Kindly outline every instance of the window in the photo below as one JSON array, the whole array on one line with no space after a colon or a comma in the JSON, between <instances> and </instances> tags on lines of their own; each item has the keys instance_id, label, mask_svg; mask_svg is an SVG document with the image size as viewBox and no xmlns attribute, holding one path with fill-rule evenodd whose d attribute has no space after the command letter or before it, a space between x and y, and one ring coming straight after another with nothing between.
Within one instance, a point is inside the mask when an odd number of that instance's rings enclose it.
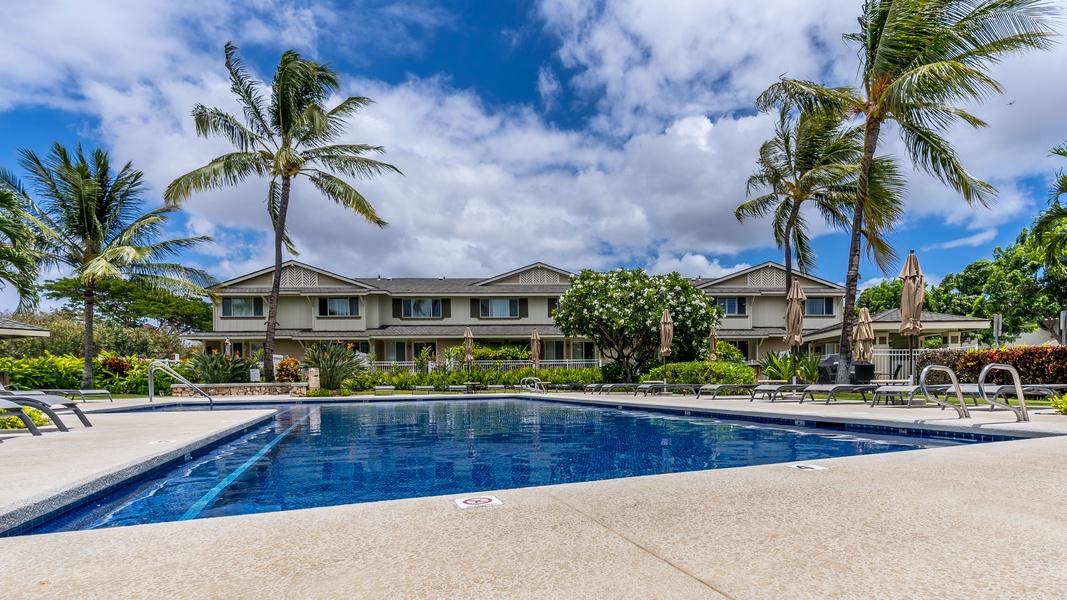
<instances>
[{"instance_id":1,"label":"window","mask_svg":"<svg viewBox=\"0 0 1067 600\"><path fill-rule=\"evenodd\" d=\"M349 316L354 317L359 316L359 297L343 297L341 298L319 298L318 305L318 316Z\"/></svg>"},{"instance_id":2,"label":"window","mask_svg":"<svg viewBox=\"0 0 1067 600\"><path fill-rule=\"evenodd\" d=\"M572 351L571 356L572 360L595 360L595 345L591 342L572 342Z\"/></svg>"},{"instance_id":3,"label":"window","mask_svg":"<svg viewBox=\"0 0 1067 600\"><path fill-rule=\"evenodd\" d=\"M565 345L563 341L544 341L542 342L544 349L544 354L543 358L546 360L564 360L564 347Z\"/></svg>"},{"instance_id":4,"label":"window","mask_svg":"<svg viewBox=\"0 0 1067 600\"><path fill-rule=\"evenodd\" d=\"M809 298L804 301L804 314L807 316L832 316L834 313L834 298L826 297L817 297L815 298Z\"/></svg>"},{"instance_id":5,"label":"window","mask_svg":"<svg viewBox=\"0 0 1067 600\"><path fill-rule=\"evenodd\" d=\"M421 358L424 350L428 348L432 359L436 354L436 344L432 342L413 342L412 347L412 354L413 358Z\"/></svg>"},{"instance_id":6,"label":"window","mask_svg":"<svg viewBox=\"0 0 1067 600\"><path fill-rule=\"evenodd\" d=\"M749 358L749 352L750 346L749 341L745 340L740 340L736 341L732 340L725 340L729 343L735 346L742 354L747 361Z\"/></svg>"},{"instance_id":7,"label":"window","mask_svg":"<svg viewBox=\"0 0 1067 600\"><path fill-rule=\"evenodd\" d=\"M437 299L404 299L402 302L402 318L442 318L441 305L441 300Z\"/></svg>"},{"instance_id":8,"label":"window","mask_svg":"<svg viewBox=\"0 0 1067 600\"><path fill-rule=\"evenodd\" d=\"M519 299L482 299L480 302L480 318L515 318L519 317Z\"/></svg>"},{"instance_id":9,"label":"window","mask_svg":"<svg viewBox=\"0 0 1067 600\"><path fill-rule=\"evenodd\" d=\"M553 317L553 312L558 309L559 302L559 298L548 298L548 317L551 318Z\"/></svg>"},{"instance_id":10,"label":"window","mask_svg":"<svg viewBox=\"0 0 1067 600\"><path fill-rule=\"evenodd\" d=\"M394 361L401 362L406 361L406 347L405 342L401 341L402 342L386 342L385 346L386 348L386 361L392 362Z\"/></svg>"},{"instance_id":11,"label":"window","mask_svg":"<svg viewBox=\"0 0 1067 600\"><path fill-rule=\"evenodd\" d=\"M222 301L222 316L227 317L263 317L263 302L262 298L257 297L255 298L224 298Z\"/></svg>"},{"instance_id":12,"label":"window","mask_svg":"<svg viewBox=\"0 0 1067 600\"><path fill-rule=\"evenodd\" d=\"M716 298L716 304L721 307L722 307L726 316L743 316L747 314L746 309L746 297L726 297L724 298Z\"/></svg>"}]
</instances>

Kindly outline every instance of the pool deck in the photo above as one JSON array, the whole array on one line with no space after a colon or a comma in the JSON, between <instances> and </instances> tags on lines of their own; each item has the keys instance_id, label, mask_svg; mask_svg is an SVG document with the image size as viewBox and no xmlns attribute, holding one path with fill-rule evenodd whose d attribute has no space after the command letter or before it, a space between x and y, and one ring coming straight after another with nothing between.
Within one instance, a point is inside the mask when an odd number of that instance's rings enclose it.
<instances>
[{"instance_id":1,"label":"pool deck","mask_svg":"<svg viewBox=\"0 0 1067 600\"><path fill-rule=\"evenodd\" d=\"M510 490L484 490L504 501L502 505L459 510L452 495L109 529L0 539L0 590L4 598L476 598L1062 598L1067 587L1067 436L1067 416L1032 408L1030 423L1017 423L1009 412L974 408L968 421L934 407L867 406L855 401L796 403L665 396L586 395L550 394L549 399L756 414L799 420L842 421L1011 435L1052 437L805 462L825 470L797 470L780 464ZM0 524L122 476L256 423L263 410L203 412L89 413L95 427L86 429L67 418L71 433L45 429L41 438L0 430ZM143 401L89 402L87 412Z\"/></svg>"}]
</instances>

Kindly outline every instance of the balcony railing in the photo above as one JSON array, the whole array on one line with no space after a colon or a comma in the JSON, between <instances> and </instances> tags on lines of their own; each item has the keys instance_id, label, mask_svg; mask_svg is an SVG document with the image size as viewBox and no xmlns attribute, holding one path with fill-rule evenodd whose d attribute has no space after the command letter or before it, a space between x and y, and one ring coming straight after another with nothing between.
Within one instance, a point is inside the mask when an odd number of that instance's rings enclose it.
<instances>
[{"instance_id":1,"label":"balcony railing","mask_svg":"<svg viewBox=\"0 0 1067 600\"><path fill-rule=\"evenodd\" d=\"M488 369L506 372L534 367L531 360L504 360L500 361L482 360L477 360L470 363L471 368ZM599 360L540 360L539 369L572 369L599 368L603 362ZM371 370L386 372L419 372L419 365L414 361L376 361L371 364ZM463 370L467 369L467 363L459 361L454 362L430 361L424 365L423 370L430 371L452 371Z\"/></svg>"}]
</instances>

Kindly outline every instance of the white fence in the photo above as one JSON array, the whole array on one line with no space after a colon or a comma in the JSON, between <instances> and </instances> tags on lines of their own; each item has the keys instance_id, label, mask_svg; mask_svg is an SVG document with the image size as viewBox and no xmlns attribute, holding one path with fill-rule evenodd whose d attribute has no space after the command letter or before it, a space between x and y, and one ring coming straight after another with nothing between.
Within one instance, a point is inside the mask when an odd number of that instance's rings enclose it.
<instances>
[{"instance_id":1,"label":"white fence","mask_svg":"<svg viewBox=\"0 0 1067 600\"><path fill-rule=\"evenodd\" d=\"M506 372L533 367L532 360L508 360L500 361L480 360L470 363L471 368L478 369L489 369ZM599 368L602 364L600 360L540 360L539 369L572 369ZM376 361L371 364L371 369L375 371L394 372L416 372L420 369L415 361ZM429 361L423 369L430 371L444 370L448 371L467 370L467 363L461 362L439 362Z\"/></svg>"}]
</instances>

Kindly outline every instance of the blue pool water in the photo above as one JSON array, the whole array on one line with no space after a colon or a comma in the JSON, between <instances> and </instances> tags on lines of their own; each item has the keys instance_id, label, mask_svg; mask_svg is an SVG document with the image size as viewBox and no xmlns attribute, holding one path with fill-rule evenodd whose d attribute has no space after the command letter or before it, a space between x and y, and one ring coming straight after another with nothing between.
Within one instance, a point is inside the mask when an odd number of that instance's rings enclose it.
<instances>
[{"instance_id":1,"label":"blue pool water","mask_svg":"<svg viewBox=\"0 0 1067 600\"><path fill-rule=\"evenodd\" d=\"M45 533L406 498L806 460L949 445L951 441L832 432L631 410L621 410L518 399L478 401L404 402L283 406L273 423L146 480L130 484L83 507L41 525L26 533Z\"/></svg>"}]
</instances>

